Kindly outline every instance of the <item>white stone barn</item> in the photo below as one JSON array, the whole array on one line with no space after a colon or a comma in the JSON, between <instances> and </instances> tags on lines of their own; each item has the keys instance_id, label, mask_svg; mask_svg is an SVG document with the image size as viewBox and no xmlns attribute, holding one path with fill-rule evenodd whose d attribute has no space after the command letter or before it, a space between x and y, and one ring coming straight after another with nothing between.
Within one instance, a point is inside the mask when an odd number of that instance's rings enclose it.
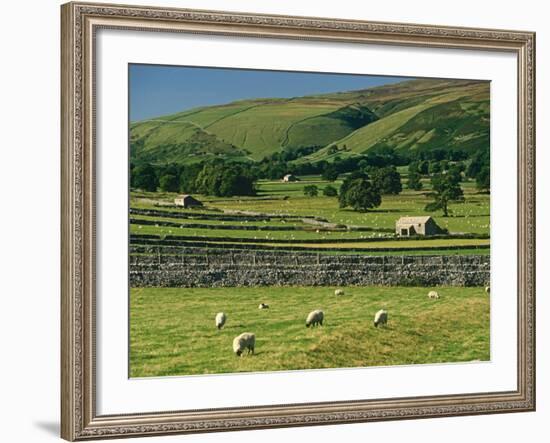
<instances>
[{"instance_id":1,"label":"white stone barn","mask_svg":"<svg viewBox=\"0 0 550 443\"><path fill-rule=\"evenodd\" d=\"M292 174L286 174L282 179L283 182L294 182L299 181L298 177Z\"/></svg>"},{"instance_id":2,"label":"white stone barn","mask_svg":"<svg viewBox=\"0 0 550 443\"><path fill-rule=\"evenodd\" d=\"M201 202L190 195L185 194L183 195L179 195L179 196L175 198L174 202L176 206L181 206L184 208L199 207L203 206L202 202Z\"/></svg>"},{"instance_id":3,"label":"white stone barn","mask_svg":"<svg viewBox=\"0 0 550 443\"><path fill-rule=\"evenodd\" d=\"M396 235L402 237L407 237L416 235L427 236L440 234L444 231L439 227L431 216L420 216L418 217L401 217L396 223Z\"/></svg>"}]
</instances>

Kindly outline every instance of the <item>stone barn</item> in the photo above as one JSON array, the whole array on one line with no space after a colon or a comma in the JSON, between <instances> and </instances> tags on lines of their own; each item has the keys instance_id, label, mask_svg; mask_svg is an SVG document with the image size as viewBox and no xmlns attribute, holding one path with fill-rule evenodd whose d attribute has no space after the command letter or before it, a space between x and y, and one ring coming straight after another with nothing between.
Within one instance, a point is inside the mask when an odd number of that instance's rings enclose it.
<instances>
[{"instance_id":1,"label":"stone barn","mask_svg":"<svg viewBox=\"0 0 550 443\"><path fill-rule=\"evenodd\" d=\"M402 237L408 237L417 235L424 236L436 235L443 233L442 229L439 227L431 216L420 216L418 217L401 217L396 223L396 235Z\"/></svg>"},{"instance_id":2,"label":"stone barn","mask_svg":"<svg viewBox=\"0 0 550 443\"><path fill-rule=\"evenodd\" d=\"M201 202L190 195L179 195L174 201L176 206L181 206L184 208L201 207L203 206L202 202Z\"/></svg>"},{"instance_id":3,"label":"stone barn","mask_svg":"<svg viewBox=\"0 0 550 443\"><path fill-rule=\"evenodd\" d=\"M287 174L283 177L282 181L285 182L294 182L299 181L298 177L292 174Z\"/></svg>"}]
</instances>

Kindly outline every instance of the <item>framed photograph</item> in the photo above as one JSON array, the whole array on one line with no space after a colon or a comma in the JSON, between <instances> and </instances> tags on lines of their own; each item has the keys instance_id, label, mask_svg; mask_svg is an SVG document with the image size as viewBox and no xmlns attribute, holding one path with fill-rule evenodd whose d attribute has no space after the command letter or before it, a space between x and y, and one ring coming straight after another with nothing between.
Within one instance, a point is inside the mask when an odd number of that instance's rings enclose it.
<instances>
[{"instance_id":1,"label":"framed photograph","mask_svg":"<svg viewBox=\"0 0 550 443\"><path fill-rule=\"evenodd\" d=\"M528 32L97 4L76 2L62 5L62 437L71 440L236 430L527 411L535 410L535 34Z\"/></svg>"}]
</instances>

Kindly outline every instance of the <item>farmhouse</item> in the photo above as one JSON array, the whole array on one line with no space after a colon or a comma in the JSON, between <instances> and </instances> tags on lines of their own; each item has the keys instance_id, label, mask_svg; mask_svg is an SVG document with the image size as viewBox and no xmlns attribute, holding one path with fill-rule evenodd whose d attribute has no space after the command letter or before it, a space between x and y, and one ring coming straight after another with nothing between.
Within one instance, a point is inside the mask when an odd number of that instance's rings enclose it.
<instances>
[{"instance_id":1,"label":"farmhouse","mask_svg":"<svg viewBox=\"0 0 550 443\"><path fill-rule=\"evenodd\" d=\"M185 194L179 196L174 200L175 204L175 205L185 207L183 208L199 207L203 206L202 202L201 202L190 195Z\"/></svg>"},{"instance_id":2,"label":"farmhouse","mask_svg":"<svg viewBox=\"0 0 550 443\"><path fill-rule=\"evenodd\" d=\"M442 231L431 216L420 216L418 217L401 217L396 223L396 234L401 237L407 237L417 235L427 236L440 234Z\"/></svg>"},{"instance_id":3,"label":"farmhouse","mask_svg":"<svg viewBox=\"0 0 550 443\"><path fill-rule=\"evenodd\" d=\"M294 182L299 181L298 177L292 174L287 174L283 177L282 181L285 182Z\"/></svg>"}]
</instances>

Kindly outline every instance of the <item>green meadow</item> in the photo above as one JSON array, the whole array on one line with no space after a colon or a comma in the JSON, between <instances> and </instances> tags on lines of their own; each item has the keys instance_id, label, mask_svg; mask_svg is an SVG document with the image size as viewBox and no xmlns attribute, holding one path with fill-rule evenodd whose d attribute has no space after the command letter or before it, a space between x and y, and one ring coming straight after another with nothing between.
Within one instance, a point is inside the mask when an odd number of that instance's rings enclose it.
<instances>
[{"instance_id":1,"label":"green meadow","mask_svg":"<svg viewBox=\"0 0 550 443\"><path fill-rule=\"evenodd\" d=\"M438 300L427 299L428 288L404 287L344 287L345 295L336 297L333 287L242 287L238 288L132 288L130 294L130 377L138 377L330 368L483 361L490 360L489 333L489 296L480 287L435 287L442 297ZM243 332L256 333L256 354L236 357L232 350L232 339ZM325 320L323 327L305 328L305 317L313 309L323 309ZM389 314L388 326L375 328L372 322L378 309L386 309ZM222 331L215 328L214 316L222 310L229 317ZM262 302L269 304L269 309L259 310L257 305Z\"/></svg>"},{"instance_id":2,"label":"green meadow","mask_svg":"<svg viewBox=\"0 0 550 443\"><path fill-rule=\"evenodd\" d=\"M286 183L279 181L259 181L257 185L257 196L224 198L196 195L206 205L200 209L184 210L171 206L177 194L161 193L133 192L131 196L131 207L138 209L152 209L156 211L166 211L166 216L130 215L134 221L130 226L130 233L138 235L179 236L189 236L214 242L235 240L242 243L270 245L269 240L277 240L279 246L292 247L294 241L301 241L294 246L328 250L332 247L369 249L390 248L424 249L431 247L453 247L484 246L480 253L487 253L489 244L490 220L489 214L490 198L489 194L479 193L472 182L462 183L466 202L450 204L451 215L447 217L424 212L424 207L429 200L425 194L430 191L429 182L425 181L423 191L404 190L400 195L383 195L381 206L368 212L359 212L340 208L336 197L322 196L322 189L329 185L339 189L342 180L332 182L324 181L319 177L309 176L298 182ZM400 216L432 215L440 226L451 233L470 234L485 237L471 239L459 238L394 240L395 223ZM206 219L202 214L233 214L238 220L228 221ZM338 227L336 228L313 225L302 220L308 217L318 217ZM320 191L318 197L306 197L303 192L303 187L314 184ZM247 219L246 213L269 215L270 219L258 221ZM139 220L170 222L171 226L140 224ZM171 216L168 212L186 214L192 218L179 218ZM290 228L287 230L266 230L268 226ZM196 228L197 224L208 226ZM227 226L235 229L220 229ZM243 229L257 227L262 229Z\"/></svg>"}]
</instances>

